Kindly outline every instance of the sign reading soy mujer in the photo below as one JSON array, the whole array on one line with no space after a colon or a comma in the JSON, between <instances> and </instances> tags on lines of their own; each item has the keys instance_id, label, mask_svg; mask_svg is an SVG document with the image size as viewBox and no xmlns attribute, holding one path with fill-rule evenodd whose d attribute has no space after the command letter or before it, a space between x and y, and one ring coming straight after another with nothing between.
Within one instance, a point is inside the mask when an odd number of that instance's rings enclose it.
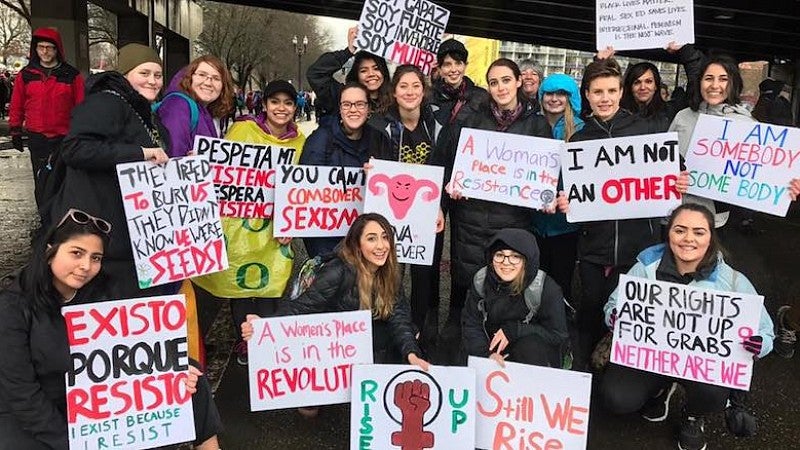
<instances>
[{"instance_id":1,"label":"sign reading soy mujer","mask_svg":"<svg viewBox=\"0 0 800 450\"><path fill-rule=\"evenodd\" d=\"M73 368L66 374L68 431L71 450L104 449L146 449L193 441L195 437L192 397L185 387L188 366L185 298L181 295L175 295L65 306L62 310L66 326Z\"/></svg>"},{"instance_id":2,"label":"sign reading soy mujer","mask_svg":"<svg viewBox=\"0 0 800 450\"><path fill-rule=\"evenodd\" d=\"M280 237L308 237L341 236L346 235L351 225L363 210L365 191L365 174L362 168L290 165L283 165L278 168L276 181L275 202L274 235Z\"/></svg>"},{"instance_id":3,"label":"sign reading soy mujer","mask_svg":"<svg viewBox=\"0 0 800 450\"><path fill-rule=\"evenodd\" d=\"M790 179L800 176L800 129L747 121L735 120L701 114L698 120L686 154L686 163L690 173L689 193L780 216L786 216L791 200L788 191Z\"/></svg>"},{"instance_id":4,"label":"sign reading soy mujer","mask_svg":"<svg viewBox=\"0 0 800 450\"><path fill-rule=\"evenodd\" d=\"M763 301L763 296L714 290L621 275L617 291L617 308L610 362L663 375L742 390L749 390L753 365L753 354L744 349L742 341L757 333Z\"/></svg>"},{"instance_id":5,"label":"sign reading soy mujer","mask_svg":"<svg viewBox=\"0 0 800 450\"><path fill-rule=\"evenodd\" d=\"M426 75L430 73L436 60L436 54L449 19L450 11L427 0L366 0L358 23L358 35L355 43L358 48L378 55L399 64L412 64L420 68Z\"/></svg>"},{"instance_id":6,"label":"sign reading soy mujer","mask_svg":"<svg viewBox=\"0 0 800 450\"><path fill-rule=\"evenodd\" d=\"M542 209L553 204L556 197L561 160L559 153L563 141L514 134L465 128L461 132L450 183L452 189L460 192L465 197L485 200L537 209Z\"/></svg>"},{"instance_id":7,"label":"sign reading soy mujer","mask_svg":"<svg viewBox=\"0 0 800 450\"><path fill-rule=\"evenodd\" d=\"M200 155L206 155L210 162L217 196L222 217L252 218L272 218L274 206L275 168L281 164L289 164L293 162L296 149L280 147L273 145L232 141L196 135L193 149Z\"/></svg>"},{"instance_id":8,"label":"sign reading soy mujer","mask_svg":"<svg viewBox=\"0 0 800 450\"><path fill-rule=\"evenodd\" d=\"M659 217L667 216L671 210L681 204L681 196L676 187L679 170L679 147L676 133L662 133L618 138L573 142L563 145L561 153L563 183L569 200L568 222L581 222L620 219Z\"/></svg>"}]
</instances>

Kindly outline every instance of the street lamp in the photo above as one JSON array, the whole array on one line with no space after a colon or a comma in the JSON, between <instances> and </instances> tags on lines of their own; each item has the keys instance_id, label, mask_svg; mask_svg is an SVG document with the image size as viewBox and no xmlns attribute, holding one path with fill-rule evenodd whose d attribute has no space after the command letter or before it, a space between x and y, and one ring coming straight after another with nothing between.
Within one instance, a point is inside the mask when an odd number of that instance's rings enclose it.
<instances>
[{"instance_id":1,"label":"street lamp","mask_svg":"<svg viewBox=\"0 0 800 450\"><path fill-rule=\"evenodd\" d=\"M298 58L298 86L299 90L302 90L302 72L301 65L302 57L306 52L308 44L308 40L307 36L303 36L302 42L300 42L297 35L294 35L292 39L293 44Z\"/></svg>"}]
</instances>

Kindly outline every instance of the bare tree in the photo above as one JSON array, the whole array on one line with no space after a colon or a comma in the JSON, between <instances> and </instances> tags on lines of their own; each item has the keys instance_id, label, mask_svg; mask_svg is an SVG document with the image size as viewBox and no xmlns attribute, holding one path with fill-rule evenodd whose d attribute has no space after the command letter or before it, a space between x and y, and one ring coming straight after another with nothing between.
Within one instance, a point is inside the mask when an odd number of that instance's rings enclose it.
<instances>
[{"instance_id":1,"label":"bare tree","mask_svg":"<svg viewBox=\"0 0 800 450\"><path fill-rule=\"evenodd\" d=\"M30 0L0 0L0 4L10 9L23 18L27 23L29 27L31 23Z\"/></svg>"},{"instance_id":2,"label":"bare tree","mask_svg":"<svg viewBox=\"0 0 800 450\"><path fill-rule=\"evenodd\" d=\"M27 55L29 51L31 32L29 23L21 16L13 10L4 4L0 4L0 56L5 64L7 56L16 55Z\"/></svg>"},{"instance_id":3,"label":"bare tree","mask_svg":"<svg viewBox=\"0 0 800 450\"><path fill-rule=\"evenodd\" d=\"M90 47L100 44L109 44L115 47L117 46L117 18L115 14L91 2L87 2L88 22L88 39Z\"/></svg>"}]
</instances>

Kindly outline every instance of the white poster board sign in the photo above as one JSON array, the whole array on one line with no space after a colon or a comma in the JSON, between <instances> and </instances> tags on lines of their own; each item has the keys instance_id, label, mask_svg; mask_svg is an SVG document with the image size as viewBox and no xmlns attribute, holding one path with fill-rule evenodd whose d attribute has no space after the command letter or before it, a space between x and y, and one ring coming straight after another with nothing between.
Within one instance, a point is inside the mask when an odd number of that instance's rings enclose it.
<instances>
[{"instance_id":1,"label":"white poster board sign","mask_svg":"<svg viewBox=\"0 0 800 450\"><path fill-rule=\"evenodd\" d=\"M610 361L617 364L663 375L742 390L749 390L753 364L753 354L744 349L741 343L746 337L757 334L763 300L762 296L703 289L690 285L683 285L633 277L622 274L617 289L617 312Z\"/></svg>"},{"instance_id":2,"label":"white poster board sign","mask_svg":"<svg viewBox=\"0 0 800 450\"><path fill-rule=\"evenodd\" d=\"M612 45L616 51L658 48L666 48L669 43L674 41L680 44L694 43L695 39L694 27L693 0L675 0L663 1L641 0L596 0L596 42L598 51Z\"/></svg>"},{"instance_id":3,"label":"white poster board sign","mask_svg":"<svg viewBox=\"0 0 800 450\"><path fill-rule=\"evenodd\" d=\"M701 114L695 127L686 155L686 164L690 174L689 193L708 198L779 216L786 216L791 200L788 187L792 178L800 177L800 129L741 120L733 120L720 117Z\"/></svg>"},{"instance_id":4,"label":"white poster board sign","mask_svg":"<svg viewBox=\"0 0 800 450\"><path fill-rule=\"evenodd\" d=\"M526 442L526 448L585 450L587 443L592 374L507 362L503 369L494 360L469 356L468 367L475 369L477 378L476 429L476 448L490 450L518 448L520 442Z\"/></svg>"},{"instance_id":5,"label":"white poster board sign","mask_svg":"<svg viewBox=\"0 0 800 450\"><path fill-rule=\"evenodd\" d=\"M373 360L372 343L372 318L369 310L279 317L255 320L253 337L248 341L248 371L251 411L270 410L297 407L324 405L349 402L350 397L352 368L354 364L371 364Z\"/></svg>"},{"instance_id":6,"label":"white poster board sign","mask_svg":"<svg viewBox=\"0 0 800 450\"><path fill-rule=\"evenodd\" d=\"M443 167L421 165L373 159L369 162L373 165L367 176L367 193L364 206L364 213L371 212L382 214L394 227L397 258L400 263L406 263L429 266L433 263L434 248L436 237L436 222L440 208L444 171Z\"/></svg>"},{"instance_id":7,"label":"white poster board sign","mask_svg":"<svg viewBox=\"0 0 800 450\"><path fill-rule=\"evenodd\" d=\"M188 354L185 300L183 294L65 306L62 310L66 325L73 367L66 375L68 430L70 450L118 449L131 450L146 449L193 441L195 437L192 397L184 384L188 374Z\"/></svg>"},{"instance_id":8,"label":"white poster board sign","mask_svg":"<svg viewBox=\"0 0 800 450\"><path fill-rule=\"evenodd\" d=\"M564 188L569 200L568 222L584 222L606 220L659 217L668 216L669 212L681 203L681 195L677 192L676 184L680 170L677 134L673 132L607 139L573 142L563 145L561 156Z\"/></svg>"},{"instance_id":9,"label":"white poster board sign","mask_svg":"<svg viewBox=\"0 0 800 450\"><path fill-rule=\"evenodd\" d=\"M410 365L372 365L354 367L351 411L350 450L371 449L475 449L475 371L469 368L431 366L428 373Z\"/></svg>"},{"instance_id":10,"label":"white poster board sign","mask_svg":"<svg viewBox=\"0 0 800 450\"><path fill-rule=\"evenodd\" d=\"M563 141L501 132L464 128L461 132L450 182L453 190L460 191L464 197L484 200L537 209L542 209L553 204L557 194L557 187L561 163L560 151Z\"/></svg>"},{"instance_id":11,"label":"white poster board sign","mask_svg":"<svg viewBox=\"0 0 800 450\"><path fill-rule=\"evenodd\" d=\"M140 162L120 164L116 167L139 284L142 289L224 270L228 267L227 249L221 226L217 199L211 177L210 163L199 155L178 158L171 158L165 165L155 165L149 162Z\"/></svg>"}]
</instances>

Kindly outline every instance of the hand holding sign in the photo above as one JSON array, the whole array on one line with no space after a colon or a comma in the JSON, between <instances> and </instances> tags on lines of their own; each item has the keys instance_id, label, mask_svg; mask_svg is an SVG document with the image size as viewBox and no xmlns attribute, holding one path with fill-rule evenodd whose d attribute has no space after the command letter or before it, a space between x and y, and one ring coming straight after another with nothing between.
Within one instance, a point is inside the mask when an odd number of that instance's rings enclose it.
<instances>
[{"instance_id":1,"label":"hand holding sign","mask_svg":"<svg viewBox=\"0 0 800 450\"><path fill-rule=\"evenodd\" d=\"M356 51L355 43L359 27L355 26L348 29L348 33L347 37L348 43L348 50L353 54L355 54L357 50Z\"/></svg>"},{"instance_id":2,"label":"hand holding sign","mask_svg":"<svg viewBox=\"0 0 800 450\"><path fill-rule=\"evenodd\" d=\"M800 178L796 178L790 181L790 191L789 193L792 200L792 201L796 201L798 197L799 195L800 197Z\"/></svg>"},{"instance_id":3,"label":"hand holding sign","mask_svg":"<svg viewBox=\"0 0 800 450\"><path fill-rule=\"evenodd\" d=\"M169 160L169 156L166 154L162 148L148 148L142 147L144 158L145 161L149 161L155 164L161 164L165 163Z\"/></svg>"}]
</instances>

